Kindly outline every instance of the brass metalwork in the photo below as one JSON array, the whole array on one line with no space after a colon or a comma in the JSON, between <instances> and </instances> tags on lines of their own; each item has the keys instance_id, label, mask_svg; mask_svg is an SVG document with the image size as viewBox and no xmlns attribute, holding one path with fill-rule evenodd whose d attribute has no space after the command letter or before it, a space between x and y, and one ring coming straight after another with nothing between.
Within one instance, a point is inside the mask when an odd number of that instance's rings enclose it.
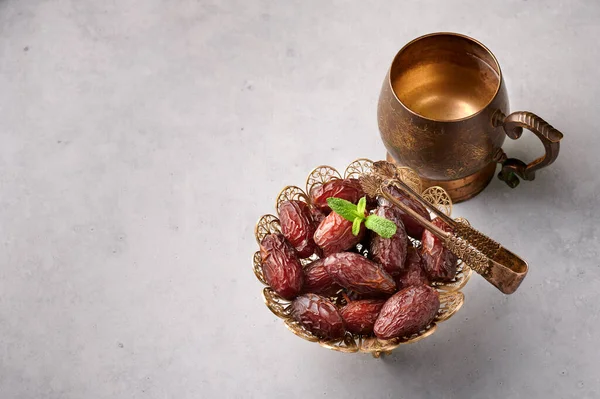
<instances>
[{"instance_id":1,"label":"brass metalwork","mask_svg":"<svg viewBox=\"0 0 600 399\"><path fill-rule=\"evenodd\" d=\"M500 67L494 55L484 45L469 37L453 33L434 33L415 39L402 48L395 57L383 83L378 106L378 123L381 136L390 156L398 165L410 167L418 172L426 186L440 186L447 191L454 202L463 201L476 195L485 188L494 175L497 161L503 165L499 177L513 188L518 184L518 177L532 181L537 170L554 162L559 153L559 142L564 135L530 112L518 112L508 115L509 107L508 95ZM514 140L521 136L522 128L529 129L540 138L546 150L546 155L528 165L518 160L499 156L506 134Z\"/></svg>"},{"instance_id":2,"label":"brass metalwork","mask_svg":"<svg viewBox=\"0 0 600 399\"><path fill-rule=\"evenodd\" d=\"M516 255L505 249L501 245L472 227L464 220L454 220L414 191L396 175L390 175L390 166L383 161L374 163L374 173L365 175L360 178L361 185L367 194L373 196L381 196L397 206L410 215L434 235L443 241L444 246L465 262L471 268L504 293L509 294L515 292L527 274L528 266L526 262ZM392 196L387 188L393 186L408 196L420 202L431 212L452 228L452 232L447 232L421 216L415 211Z\"/></svg>"},{"instance_id":3,"label":"brass metalwork","mask_svg":"<svg viewBox=\"0 0 600 399\"><path fill-rule=\"evenodd\" d=\"M423 191L423 187L422 180L416 172L412 169L405 167L397 167L395 172L398 177L410 187L413 191L421 193ZM451 201L450 206L445 208L448 215L452 212ZM450 198L447 194L446 198ZM431 199L434 200L434 198Z\"/></svg>"},{"instance_id":4,"label":"brass metalwork","mask_svg":"<svg viewBox=\"0 0 600 399\"><path fill-rule=\"evenodd\" d=\"M365 158L361 158L352 162L346 169L344 173L344 178L358 178L362 175L366 173L370 173L372 171L373 163L371 160Z\"/></svg>"},{"instance_id":5,"label":"brass metalwork","mask_svg":"<svg viewBox=\"0 0 600 399\"><path fill-rule=\"evenodd\" d=\"M448 193L442 188L438 186L432 186L423 191L421 195L423 199L431 204L435 204L438 209L447 215L451 213L452 207L452 201Z\"/></svg>"},{"instance_id":6,"label":"brass metalwork","mask_svg":"<svg viewBox=\"0 0 600 399\"><path fill-rule=\"evenodd\" d=\"M265 278L263 274L262 265L262 259L260 253L260 251L256 251L253 257L253 270L255 274L255 275L260 282L265 285L268 285Z\"/></svg>"},{"instance_id":7,"label":"brass metalwork","mask_svg":"<svg viewBox=\"0 0 600 399\"><path fill-rule=\"evenodd\" d=\"M312 342L318 342L322 347L346 353L363 352L370 353L375 357L390 353L394 349L403 344L407 344L416 342L427 337L435 332L438 324L446 320L458 311L464 302L464 296L461 290L471 277L472 269L460 260L456 278L449 282L432 284L440 293L441 308L434 322L418 333L411 336L390 340L380 340L375 337L346 334L343 340L334 341L320 340L293 320L290 316L288 310L290 302L281 298L268 286L263 289L262 296L267 307L278 317L284 320L286 327L300 337ZM278 194L275 208L278 210L281 202L291 199L306 201L310 205L308 193L316 186L324 183L333 179L346 178L357 178L373 172L375 163L367 159L358 159L350 164L342 174L330 166L320 166L311 171L307 180L305 192L295 186L287 186ZM452 208L452 203L448 194L440 187L426 191L426 201L441 214L449 218ZM255 228L255 236L258 243L269 233L280 232L279 220L276 216L267 214L260 218ZM422 185L419 177L413 169L399 167L387 163L379 165L392 167L391 173L401 178L407 185L420 194ZM267 285L262 272L260 252L256 251L253 256L253 271L260 282ZM303 266L307 264L318 256L314 255L309 259L302 259ZM343 299L336 295L333 300L339 304ZM419 246L421 242L413 240L413 245Z\"/></svg>"},{"instance_id":8,"label":"brass metalwork","mask_svg":"<svg viewBox=\"0 0 600 399\"><path fill-rule=\"evenodd\" d=\"M277 316L281 318L289 318L289 313L288 308L289 304L275 293L270 287L266 287L263 291L263 299L268 308Z\"/></svg>"},{"instance_id":9,"label":"brass metalwork","mask_svg":"<svg viewBox=\"0 0 600 399\"><path fill-rule=\"evenodd\" d=\"M455 292L446 292L440 293L440 300L441 306L436 320L439 322L446 320L453 316L460 308L464 302L464 294L459 291Z\"/></svg>"},{"instance_id":10,"label":"brass metalwork","mask_svg":"<svg viewBox=\"0 0 600 399\"><path fill-rule=\"evenodd\" d=\"M534 180L536 171L554 162L558 156L560 147L560 141L563 137L562 133L553 127L541 118L534 114L529 112L515 112L506 117L498 110L494 122L503 126L506 133L511 139L517 139L522 136L523 127L534 133L543 143L545 150L545 155L533 161L529 164L514 158L506 159L502 159L502 169L499 174L499 178L504 181L511 187L516 187L519 183L517 176L525 180Z\"/></svg>"},{"instance_id":11,"label":"brass metalwork","mask_svg":"<svg viewBox=\"0 0 600 399\"><path fill-rule=\"evenodd\" d=\"M282 189L277 197L276 202L276 209L279 213L279 206L282 202L292 200L299 200L309 204L310 198L300 187L294 186L287 186Z\"/></svg>"},{"instance_id":12,"label":"brass metalwork","mask_svg":"<svg viewBox=\"0 0 600 399\"><path fill-rule=\"evenodd\" d=\"M325 165L321 165L312 170L307 178L306 185L306 193L310 195L312 189L324 183L333 179L341 179L340 173L334 168L330 166Z\"/></svg>"},{"instance_id":13,"label":"brass metalwork","mask_svg":"<svg viewBox=\"0 0 600 399\"><path fill-rule=\"evenodd\" d=\"M257 223L255 227L255 237L258 244L260 244L265 236L272 233L280 233L281 229L278 218L273 215L268 214L262 216Z\"/></svg>"}]
</instances>

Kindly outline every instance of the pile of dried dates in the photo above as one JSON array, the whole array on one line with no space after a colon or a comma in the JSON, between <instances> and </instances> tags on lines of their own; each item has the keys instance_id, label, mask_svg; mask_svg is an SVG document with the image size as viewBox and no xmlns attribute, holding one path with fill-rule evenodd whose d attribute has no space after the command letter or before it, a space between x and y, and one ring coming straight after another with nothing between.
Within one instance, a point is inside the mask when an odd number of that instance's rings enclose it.
<instances>
[{"instance_id":1,"label":"pile of dried dates","mask_svg":"<svg viewBox=\"0 0 600 399\"><path fill-rule=\"evenodd\" d=\"M310 206L301 201L292 200L281 203L279 209L281 233L266 235L260 245L263 274L270 287L281 297L291 301L289 309L292 317L306 329L321 339L333 340L342 339L346 332L376 337L384 340L416 334L432 322L440 307L439 293L429 285L433 281L451 281L457 273L457 258L442 246L442 242L404 212L384 199L368 198L366 212L392 220L397 226L396 233L390 238L384 238L362 226L358 236L352 233L352 223L330 209L327 202L330 197L341 198L354 203L365 195L357 179L336 179L319 186L310 192ZM430 215L423 205L398 191L392 191L393 196L430 221ZM314 255L320 258L303 267L300 260ZM409 240L409 236L422 242L420 248L415 248ZM440 220L434 219L436 225L445 229L450 228Z\"/></svg>"}]
</instances>

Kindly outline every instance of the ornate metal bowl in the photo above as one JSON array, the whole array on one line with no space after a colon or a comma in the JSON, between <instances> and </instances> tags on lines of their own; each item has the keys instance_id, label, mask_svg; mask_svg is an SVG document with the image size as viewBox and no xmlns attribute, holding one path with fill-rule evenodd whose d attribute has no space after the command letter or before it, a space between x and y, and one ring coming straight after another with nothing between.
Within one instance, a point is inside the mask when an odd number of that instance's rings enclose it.
<instances>
[{"instance_id":1,"label":"ornate metal bowl","mask_svg":"<svg viewBox=\"0 0 600 399\"><path fill-rule=\"evenodd\" d=\"M320 339L305 329L292 318L289 313L290 302L280 297L268 286L262 272L260 251L256 251L253 257L253 269L258 280L266 286L263 290L263 298L266 305L276 316L284 320L286 327L300 337L309 341L318 343L322 346L333 350L350 353L357 352L371 353L374 357L378 357L382 354L389 354L394 349L403 344L414 343L433 334L439 324L453 316L461 307L464 301L464 295L460 290L468 281L472 273L471 269L459 259L458 272L454 280L444 283L432 283L432 287L439 291L441 305L437 315L432 323L416 334L389 340L382 340L375 337L347 333L343 339L333 341ZM311 206L309 193L312 189L333 179L350 178L357 178L362 174L370 172L373 162L367 159L357 159L348 165L342 176L336 169L330 166L320 166L314 169L308 176L306 183L305 190L296 186L287 186L283 188L276 198L275 208L278 213L280 203L289 200L300 200ZM417 173L409 168L397 167L401 179L428 202L450 216L452 208L452 202L447 192L440 187L429 187L423 191L421 181ZM267 234L280 232L279 218L269 213L261 217L255 226L255 234L256 240L259 244ZM317 259L318 255L314 255L301 261L304 266ZM334 302L341 304L345 300L340 296L330 297ZM419 247L421 242L411 239L412 245Z\"/></svg>"}]
</instances>

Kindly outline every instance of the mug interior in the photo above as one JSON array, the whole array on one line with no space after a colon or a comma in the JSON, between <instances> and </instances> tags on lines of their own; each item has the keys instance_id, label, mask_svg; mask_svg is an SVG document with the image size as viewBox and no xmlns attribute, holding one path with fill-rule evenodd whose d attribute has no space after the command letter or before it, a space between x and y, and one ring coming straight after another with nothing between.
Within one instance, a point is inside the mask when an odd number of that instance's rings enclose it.
<instances>
[{"instance_id":1,"label":"mug interior","mask_svg":"<svg viewBox=\"0 0 600 399\"><path fill-rule=\"evenodd\" d=\"M488 105L494 98L501 85L501 72L495 57L484 46L472 39L460 35L443 33L421 37L408 44L398 53L391 67L390 78L393 90L400 102L412 112L428 119L439 121L452 121L464 119L476 114Z\"/></svg>"}]
</instances>

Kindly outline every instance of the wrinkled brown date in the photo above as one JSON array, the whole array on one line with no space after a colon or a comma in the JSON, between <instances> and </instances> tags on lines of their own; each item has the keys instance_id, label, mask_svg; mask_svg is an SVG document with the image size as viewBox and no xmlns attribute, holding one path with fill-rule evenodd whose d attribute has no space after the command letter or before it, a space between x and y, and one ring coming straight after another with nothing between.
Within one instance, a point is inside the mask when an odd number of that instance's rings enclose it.
<instances>
[{"instance_id":1,"label":"wrinkled brown date","mask_svg":"<svg viewBox=\"0 0 600 399\"><path fill-rule=\"evenodd\" d=\"M335 179L314 188L311 192L311 197L313 206L326 213L332 211L327 203L327 198L332 197L341 198L353 203L356 204L361 197L365 195L360 183L357 179Z\"/></svg>"},{"instance_id":2,"label":"wrinkled brown date","mask_svg":"<svg viewBox=\"0 0 600 399\"><path fill-rule=\"evenodd\" d=\"M280 296L286 299L292 299L298 295L301 291L303 283L303 269L295 251L282 234L268 234L262 241L260 247L260 253L262 260L263 274L270 287Z\"/></svg>"},{"instance_id":3,"label":"wrinkled brown date","mask_svg":"<svg viewBox=\"0 0 600 399\"><path fill-rule=\"evenodd\" d=\"M428 277L422 266L422 260L417 249L411 245L409 245L404 269L397 278L397 283L399 290L410 286L427 285L431 284Z\"/></svg>"},{"instance_id":4,"label":"wrinkled brown date","mask_svg":"<svg viewBox=\"0 0 600 399\"><path fill-rule=\"evenodd\" d=\"M422 247L421 252L423 268L427 273L430 279L436 281L448 281L453 279L457 272L457 257L442 245L442 241L436 237L426 229L422 236ZM436 218L433 223L445 231L450 232L453 230L440 219Z\"/></svg>"},{"instance_id":5,"label":"wrinkled brown date","mask_svg":"<svg viewBox=\"0 0 600 399\"><path fill-rule=\"evenodd\" d=\"M409 207L427 220L431 220L430 215L426 208L419 202L406 196L405 194L395 187L388 187L389 193L401 202ZM420 239L423 233L424 229L417 221L400 208L399 210L406 231L408 235L416 239ZM388 205L392 205L389 201L382 197L380 197L379 204Z\"/></svg>"},{"instance_id":6,"label":"wrinkled brown date","mask_svg":"<svg viewBox=\"0 0 600 399\"><path fill-rule=\"evenodd\" d=\"M352 223L335 212L331 212L321 223L314 234L314 241L323 251L324 256L328 256L334 253L346 250L356 245L363 237L365 229L363 224L357 237L352 234Z\"/></svg>"},{"instance_id":7,"label":"wrinkled brown date","mask_svg":"<svg viewBox=\"0 0 600 399\"><path fill-rule=\"evenodd\" d=\"M314 227L316 231L316 229L325 218L326 214L322 212L318 209L314 207L311 207L310 210Z\"/></svg>"},{"instance_id":8,"label":"wrinkled brown date","mask_svg":"<svg viewBox=\"0 0 600 399\"><path fill-rule=\"evenodd\" d=\"M338 339L343 337L345 333L344 323L342 318L334 304L326 298L318 295L309 293L298 297L292 303L290 309L292 317L309 331L319 338L332 339Z\"/></svg>"},{"instance_id":9,"label":"wrinkled brown date","mask_svg":"<svg viewBox=\"0 0 600 399\"><path fill-rule=\"evenodd\" d=\"M304 278L303 293L313 293L328 296L334 295L341 287L333 282L331 277L324 266L324 259L318 259L306 266L304 270Z\"/></svg>"},{"instance_id":10,"label":"wrinkled brown date","mask_svg":"<svg viewBox=\"0 0 600 399\"><path fill-rule=\"evenodd\" d=\"M370 247L370 254L375 262L381 264L388 273L393 276L397 276L404 268L407 253L408 239L401 217L401 212L398 208L391 206L379 206L375 214L378 216L388 219L395 223L397 227L396 232L391 238L384 238L375 233L372 239Z\"/></svg>"},{"instance_id":11,"label":"wrinkled brown date","mask_svg":"<svg viewBox=\"0 0 600 399\"><path fill-rule=\"evenodd\" d=\"M363 300L352 301L339 310L344 321L347 331L357 334L366 335L372 334L375 322L381 309L386 300L369 299Z\"/></svg>"},{"instance_id":12,"label":"wrinkled brown date","mask_svg":"<svg viewBox=\"0 0 600 399\"><path fill-rule=\"evenodd\" d=\"M301 201L292 200L283 202L279 205L279 218L282 232L288 241L296 250L299 257L306 258L310 256L315 252L316 246L314 242L313 237L315 231L310 210L307 204Z\"/></svg>"},{"instance_id":13,"label":"wrinkled brown date","mask_svg":"<svg viewBox=\"0 0 600 399\"><path fill-rule=\"evenodd\" d=\"M435 289L424 285L405 288L398 292L388 299L382 308L374 326L374 332L377 337L381 339L389 339L411 335L417 333L432 322L440 306L439 295Z\"/></svg>"},{"instance_id":14,"label":"wrinkled brown date","mask_svg":"<svg viewBox=\"0 0 600 399\"><path fill-rule=\"evenodd\" d=\"M396 289L396 284L391 276L379 265L356 253L345 252L331 255L324 259L324 264L327 271L334 281L341 286L360 294L370 294L377 295L394 293Z\"/></svg>"}]
</instances>

